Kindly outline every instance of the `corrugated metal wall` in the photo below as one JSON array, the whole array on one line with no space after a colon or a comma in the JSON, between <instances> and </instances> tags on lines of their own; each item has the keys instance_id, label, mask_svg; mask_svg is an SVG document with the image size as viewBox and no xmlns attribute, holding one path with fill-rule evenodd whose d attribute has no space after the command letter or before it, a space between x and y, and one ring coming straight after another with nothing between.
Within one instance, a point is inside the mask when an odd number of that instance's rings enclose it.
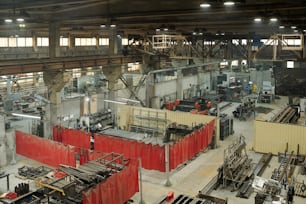
<instances>
[{"instance_id":1,"label":"corrugated metal wall","mask_svg":"<svg viewBox=\"0 0 306 204\"><path fill-rule=\"evenodd\" d=\"M300 154L306 154L306 126L302 126L289 124L284 124L268 122L258 121L254 121L254 147L255 151L265 153L271 152L276 155L279 152L284 152L286 148L286 143L288 143L288 151L297 151L297 145L300 144Z\"/></svg>"}]
</instances>

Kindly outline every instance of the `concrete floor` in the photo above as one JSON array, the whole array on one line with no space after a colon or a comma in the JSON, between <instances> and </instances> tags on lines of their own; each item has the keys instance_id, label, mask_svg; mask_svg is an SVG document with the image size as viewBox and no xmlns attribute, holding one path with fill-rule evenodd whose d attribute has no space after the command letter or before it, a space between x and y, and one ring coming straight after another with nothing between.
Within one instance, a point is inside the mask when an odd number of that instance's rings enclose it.
<instances>
[{"instance_id":1,"label":"concrete floor","mask_svg":"<svg viewBox=\"0 0 306 204\"><path fill-rule=\"evenodd\" d=\"M258 161L261 155L252 151L253 137L253 118L250 118L246 121L240 121L234 118L234 135L227 137L224 141L220 141L217 149L212 149L202 153L193 160L171 172L170 179L172 184L169 188L165 186L166 180L166 174L156 171L142 170L143 201L147 204L154 203L157 199L171 191L175 192L175 195L184 194L192 196L196 196L199 190L203 189L217 173L217 169L223 162L223 151L237 136L242 135L246 138L248 154L253 160L255 164ZM15 185L21 182L30 182L32 189L35 189L34 183L27 180L21 180L15 177L18 168L24 165L28 165L36 167L42 165L37 162L18 156L16 165L9 165L3 168L7 173L10 173L10 190L13 191ZM250 199L243 199L235 197L236 193L225 189L219 189L212 192L212 195L222 198L228 198L229 204L243 204L254 203L255 194L253 193ZM258 104L256 105L275 109L287 103L286 97L282 97L273 104ZM277 158L274 157L262 177L268 178L272 175L272 170L278 166ZM6 192L6 179L0 179L0 193ZM231 115L232 111L238 106L238 103L234 103L226 109L225 112ZM296 204L301 204L306 203L306 199L295 197L294 200ZM136 193L132 198L135 203L140 203L140 193Z\"/></svg>"},{"instance_id":2,"label":"concrete floor","mask_svg":"<svg viewBox=\"0 0 306 204\"><path fill-rule=\"evenodd\" d=\"M217 174L217 169L223 162L223 153L225 148L232 143L235 138L240 135L243 135L246 139L248 154L255 164L260 159L261 155L252 151L254 133L253 128L253 116L246 121L241 121L237 119L234 119L234 135L228 137L223 141L221 141L217 149L212 149L204 153L202 153L196 158L188 163L189 164L172 172L171 173L170 180L172 184L170 187L165 187L166 179L166 174L154 171L143 170L143 199L145 203L154 203L157 199L171 191L173 191L175 195L184 194L192 196L196 196L201 189ZM211 195L221 198L228 198L228 204L252 204L256 202L254 200L255 194L254 192L249 199L242 199L235 196L237 192L230 192L230 190L224 189L219 189L212 192ZM271 104L256 104L256 106L260 106L275 109L287 104L287 97L282 97ZM277 157L273 157L268 167L263 174L262 177L267 178L271 177L273 169L279 166ZM240 104L234 103L223 112L232 115L232 111ZM306 203L306 199L294 196L294 204L302 204ZM140 193L138 193L133 197L134 203L140 203Z\"/></svg>"}]
</instances>

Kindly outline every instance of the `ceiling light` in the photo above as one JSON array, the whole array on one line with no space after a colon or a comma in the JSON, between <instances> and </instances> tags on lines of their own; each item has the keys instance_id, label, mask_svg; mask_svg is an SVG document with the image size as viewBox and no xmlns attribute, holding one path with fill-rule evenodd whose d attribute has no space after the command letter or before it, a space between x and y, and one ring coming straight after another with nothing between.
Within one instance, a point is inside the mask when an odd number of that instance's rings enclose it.
<instances>
[{"instance_id":1,"label":"ceiling light","mask_svg":"<svg viewBox=\"0 0 306 204\"><path fill-rule=\"evenodd\" d=\"M195 32L191 33L194 35L197 35L197 33Z\"/></svg>"},{"instance_id":2,"label":"ceiling light","mask_svg":"<svg viewBox=\"0 0 306 204\"><path fill-rule=\"evenodd\" d=\"M159 32L161 30L158 28L157 27L156 32Z\"/></svg>"},{"instance_id":3,"label":"ceiling light","mask_svg":"<svg viewBox=\"0 0 306 204\"><path fill-rule=\"evenodd\" d=\"M284 26L279 26L280 29L284 29L286 27Z\"/></svg>"},{"instance_id":4,"label":"ceiling light","mask_svg":"<svg viewBox=\"0 0 306 204\"><path fill-rule=\"evenodd\" d=\"M24 22L24 19L22 18L17 18L16 21L19 22Z\"/></svg>"},{"instance_id":5,"label":"ceiling light","mask_svg":"<svg viewBox=\"0 0 306 204\"><path fill-rule=\"evenodd\" d=\"M212 6L208 3L203 3L199 5L201 6L199 7L204 8L208 8Z\"/></svg>"},{"instance_id":6,"label":"ceiling light","mask_svg":"<svg viewBox=\"0 0 306 204\"><path fill-rule=\"evenodd\" d=\"M260 18L255 18L254 21L257 22L261 22L263 20Z\"/></svg>"},{"instance_id":7,"label":"ceiling light","mask_svg":"<svg viewBox=\"0 0 306 204\"><path fill-rule=\"evenodd\" d=\"M224 4L226 6L231 6L235 5L235 2L231 1L225 1Z\"/></svg>"},{"instance_id":8,"label":"ceiling light","mask_svg":"<svg viewBox=\"0 0 306 204\"><path fill-rule=\"evenodd\" d=\"M4 19L5 23L12 23L14 21L11 19L5 19L5 21Z\"/></svg>"},{"instance_id":9,"label":"ceiling light","mask_svg":"<svg viewBox=\"0 0 306 204\"><path fill-rule=\"evenodd\" d=\"M303 30L303 32L306 32L306 30Z\"/></svg>"},{"instance_id":10,"label":"ceiling light","mask_svg":"<svg viewBox=\"0 0 306 204\"><path fill-rule=\"evenodd\" d=\"M24 24L19 24L20 29L21 28L25 28L27 26Z\"/></svg>"},{"instance_id":11,"label":"ceiling light","mask_svg":"<svg viewBox=\"0 0 306 204\"><path fill-rule=\"evenodd\" d=\"M201 33L200 31L199 35L203 35L202 31Z\"/></svg>"},{"instance_id":12,"label":"ceiling light","mask_svg":"<svg viewBox=\"0 0 306 204\"><path fill-rule=\"evenodd\" d=\"M297 31L299 30L294 30L295 33L299 32Z\"/></svg>"},{"instance_id":13,"label":"ceiling light","mask_svg":"<svg viewBox=\"0 0 306 204\"><path fill-rule=\"evenodd\" d=\"M111 24L110 26L111 28L115 28L117 26L115 24Z\"/></svg>"},{"instance_id":14,"label":"ceiling light","mask_svg":"<svg viewBox=\"0 0 306 204\"><path fill-rule=\"evenodd\" d=\"M12 113L13 116L23 117L28 118L37 119L41 119L41 117L39 116L29 115L16 113Z\"/></svg>"},{"instance_id":15,"label":"ceiling light","mask_svg":"<svg viewBox=\"0 0 306 204\"><path fill-rule=\"evenodd\" d=\"M105 24L101 24L100 26L101 28L105 28L107 26Z\"/></svg>"},{"instance_id":16,"label":"ceiling light","mask_svg":"<svg viewBox=\"0 0 306 204\"><path fill-rule=\"evenodd\" d=\"M122 102L118 101L110 100L105 99L104 102L113 103L126 105L127 103L126 102Z\"/></svg>"},{"instance_id":17,"label":"ceiling light","mask_svg":"<svg viewBox=\"0 0 306 204\"><path fill-rule=\"evenodd\" d=\"M168 28L165 28L162 30L167 31L168 31Z\"/></svg>"},{"instance_id":18,"label":"ceiling light","mask_svg":"<svg viewBox=\"0 0 306 204\"><path fill-rule=\"evenodd\" d=\"M276 18L270 18L270 22L277 22L279 20Z\"/></svg>"},{"instance_id":19,"label":"ceiling light","mask_svg":"<svg viewBox=\"0 0 306 204\"><path fill-rule=\"evenodd\" d=\"M291 29L296 29L298 27L295 26L291 26Z\"/></svg>"}]
</instances>

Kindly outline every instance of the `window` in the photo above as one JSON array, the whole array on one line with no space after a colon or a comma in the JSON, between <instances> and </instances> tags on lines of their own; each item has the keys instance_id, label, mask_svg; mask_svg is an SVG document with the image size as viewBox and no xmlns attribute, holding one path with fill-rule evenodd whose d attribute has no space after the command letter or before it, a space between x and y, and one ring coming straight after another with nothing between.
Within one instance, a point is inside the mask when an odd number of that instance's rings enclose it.
<instances>
[{"instance_id":1,"label":"window","mask_svg":"<svg viewBox=\"0 0 306 204\"><path fill-rule=\"evenodd\" d=\"M37 46L41 47L45 47L49 46L49 38L47 37L37 37Z\"/></svg>"},{"instance_id":2,"label":"window","mask_svg":"<svg viewBox=\"0 0 306 204\"><path fill-rule=\"evenodd\" d=\"M128 39L126 38L122 38L122 44L123 46L128 45Z\"/></svg>"},{"instance_id":3,"label":"window","mask_svg":"<svg viewBox=\"0 0 306 204\"><path fill-rule=\"evenodd\" d=\"M99 45L102 46L108 46L109 44L109 38L99 38Z\"/></svg>"},{"instance_id":4,"label":"window","mask_svg":"<svg viewBox=\"0 0 306 204\"><path fill-rule=\"evenodd\" d=\"M33 41L31 37L26 37L28 38L24 37L21 37L17 38L17 47L32 47L33 45Z\"/></svg>"},{"instance_id":5,"label":"window","mask_svg":"<svg viewBox=\"0 0 306 204\"><path fill-rule=\"evenodd\" d=\"M0 47L8 47L8 38L4 37L1 37L0 40Z\"/></svg>"},{"instance_id":6,"label":"window","mask_svg":"<svg viewBox=\"0 0 306 204\"><path fill-rule=\"evenodd\" d=\"M287 61L287 68L294 68L294 61Z\"/></svg>"},{"instance_id":7,"label":"window","mask_svg":"<svg viewBox=\"0 0 306 204\"><path fill-rule=\"evenodd\" d=\"M68 38L61 37L60 40L60 46L68 46Z\"/></svg>"},{"instance_id":8,"label":"window","mask_svg":"<svg viewBox=\"0 0 306 204\"><path fill-rule=\"evenodd\" d=\"M96 46L96 38L75 38L75 46Z\"/></svg>"},{"instance_id":9,"label":"window","mask_svg":"<svg viewBox=\"0 0 306 204\"><path fill-rule=\"evenodd\" d=\"M8 47L17 47L17 39L14 37L10 37L8 40Z\"/></svg>"}]
</instances>

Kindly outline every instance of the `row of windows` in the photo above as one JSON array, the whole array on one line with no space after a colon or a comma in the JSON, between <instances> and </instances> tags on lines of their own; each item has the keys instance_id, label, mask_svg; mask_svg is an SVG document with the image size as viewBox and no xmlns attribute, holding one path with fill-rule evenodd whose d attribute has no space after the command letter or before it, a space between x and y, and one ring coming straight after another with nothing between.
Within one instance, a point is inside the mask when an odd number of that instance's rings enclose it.
<instances>
[{"instance_id":1,"label":"row of windows","mask_svg":"<svg viewBox=\"0 0 306 204\"><path fill-rule=\"evenodd\" d=\"M0 37L0 47L33 47L33 38L29 37ZM97 46L97 42L99 47L100 46L108 46L109 44L109 39L107 38L99 38L98 40L95 38L75 38L75 46ZM49 38L47 37L37 37L36 39L36 43L38 47L48 47L49 45ZM62 37L64 38L60 38L60 46L68 46L69 44L69 40L70 39ZM122 45L127 45L128 40L124 38L122 40Z\"/></svg>"}]
</instances>

